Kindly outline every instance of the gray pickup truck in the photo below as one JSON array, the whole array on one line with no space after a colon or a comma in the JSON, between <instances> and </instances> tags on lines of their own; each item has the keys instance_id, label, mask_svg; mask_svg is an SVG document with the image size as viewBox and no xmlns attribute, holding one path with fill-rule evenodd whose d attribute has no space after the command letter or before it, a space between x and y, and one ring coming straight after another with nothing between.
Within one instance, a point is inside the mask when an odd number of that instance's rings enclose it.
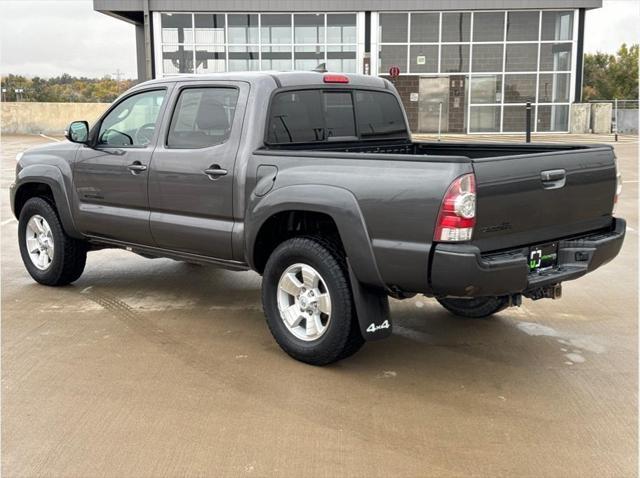
<instances>
[{"instance_id":1,"label":"gray pickup truck","mask_svg":"<svg viewBox=\"0 0 640 478\"><path fill-rule=\"evenodd\" d=\"M86 121L72 122L65 142L37 147L18 155L16 179L11 188L12 209L19 220L19 246L26 269L38 283L53 286L67 285L81 277L88 251L120 247L147 257L163 257L239 270L253 269L263 276L262 297L267 323L278 344L293 358L316 365L328 364L354 354L366 341L386 337L393 331L387 297L402 299L420 293L434 298L455 315L474 318L487 317L526 298L559 298L561 282L577 278L602 266L618 254L625 234L625 221L612 215L620 186L613 149L609 146L413 142L399 97L390 81L369 76L298 72L227 74L160 79L141 84L124 93L91 128Z\"/></svg>"}]
</instances>

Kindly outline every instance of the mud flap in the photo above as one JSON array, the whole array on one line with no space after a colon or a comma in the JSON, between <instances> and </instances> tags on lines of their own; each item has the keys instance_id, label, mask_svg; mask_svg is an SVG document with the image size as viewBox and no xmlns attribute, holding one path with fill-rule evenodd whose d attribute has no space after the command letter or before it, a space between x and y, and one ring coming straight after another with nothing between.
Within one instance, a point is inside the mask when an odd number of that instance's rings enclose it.
<instances>
[{"instance_id":1,"label":"mud flap","mask_svg":"<svg viewBox=\"0 0 640 478\"><path fill-rule=\"evenodd\" d=\"M392 332L392 322L390 316L388 297L384 291L367 286L361 283L355 276L349 263L348 265L349 275L353 294L355 307L361 333L362 337L368 341L373 341L383 339L389 337Z\"/></svg>"}]
</instances>

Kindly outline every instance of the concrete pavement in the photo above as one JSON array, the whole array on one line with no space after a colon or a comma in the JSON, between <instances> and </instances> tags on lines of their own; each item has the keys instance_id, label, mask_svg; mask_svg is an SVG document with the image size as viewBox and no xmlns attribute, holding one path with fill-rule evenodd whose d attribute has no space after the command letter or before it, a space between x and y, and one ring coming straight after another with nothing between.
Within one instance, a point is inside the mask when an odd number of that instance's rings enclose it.
<instances>
[{"instance_id":1,"label":"concrete pavement","mask_svg":"<svg viewBox=\"0 0 640 478\"><path fill-rule=\"evenodd\" d=\"M104 476L361 476L365 477L426 476L631 477L637 474L638 307L638 188L637 143L630 141L615 146L626 181L618 212L631 226L620 258L581 280L565 284L563 300L524 301L523 307L508 309L487 322L456 319L430 299L421 297L391 304L396 331L390 340L366 345L356 356L331 367L316 368L293 361L278 348L266 328L259 300L260 277L253 273L235 273L162 259L150 260L117 249L90 253L84 275L71 286L55 289L36 285L22 266L17 245L17 223L9 211L7 187L12 180L16 152L46 139L5 136L2 140L1 214L2 304L2 474L6 477L41 476L93 477Z\"/></svg>"}]
</instances>

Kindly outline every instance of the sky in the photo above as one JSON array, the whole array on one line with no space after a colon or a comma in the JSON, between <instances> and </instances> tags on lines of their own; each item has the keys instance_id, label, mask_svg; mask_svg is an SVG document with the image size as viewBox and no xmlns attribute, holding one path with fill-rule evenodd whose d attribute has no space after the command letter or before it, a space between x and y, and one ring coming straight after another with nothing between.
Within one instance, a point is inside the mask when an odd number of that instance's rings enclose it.
<instances>
[{"instance_id":1,"label":"sky","mask_svg":"<svg viewBox=\"0 0 640 478\"><path fill-rule=\"evenodd\" d=\"M133 25L94 11L92 0L0 0L0 74L12 73L33 76L49 77L67 73L76 76L101 77L121 72L124 78L136 78L135 35ZM586 20L585 52L600 51L614 53L622 42L630 43L639 42L640 16L640 0L603 0L603 8L589 11Z\"/></svg>"}]
</instances>

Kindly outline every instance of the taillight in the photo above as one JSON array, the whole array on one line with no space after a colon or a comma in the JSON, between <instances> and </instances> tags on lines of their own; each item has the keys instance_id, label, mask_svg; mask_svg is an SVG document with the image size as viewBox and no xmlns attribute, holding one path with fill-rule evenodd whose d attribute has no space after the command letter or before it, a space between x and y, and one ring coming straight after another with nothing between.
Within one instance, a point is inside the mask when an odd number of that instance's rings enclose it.
<instances>
[{"instance_id":1,"label":"taillight","mask_svg":"<svg viewBox=\"0 0 640 478\"><path fill-rule=\"evenodd\" d=\"M455 179L449 187L442 201L436 225L434 236L434 241L443 242L449 242L466 241L471 240L476 220L476 193L475 178L473 174L466 174Z\"/></svg>"},{"instance_id":2,"label":"taillight","mask_svg":"<svg viewBox=\"0 0 640 478\"><path fill-rule=\"evenodd\" d=\"M616 192L615 192L613 209L612 213L616 213L615 212L622 189L623 182L621 173L617 171L616 178Z\"/></svg>"},{"instance_id":3,"label":"taillight","mask_svg":"<svg viewBox=\"0 0 640 478\"><path fill-rule=\"evenodd\" d=\"M614 155L614 160L616 168L616 188L615 192L613 205L612 214L615 213L616 208L618 203L619 197L622 191L623 181L622 176L619 170L617 163L617 159Z\"/></svg>"}]
</instances>

